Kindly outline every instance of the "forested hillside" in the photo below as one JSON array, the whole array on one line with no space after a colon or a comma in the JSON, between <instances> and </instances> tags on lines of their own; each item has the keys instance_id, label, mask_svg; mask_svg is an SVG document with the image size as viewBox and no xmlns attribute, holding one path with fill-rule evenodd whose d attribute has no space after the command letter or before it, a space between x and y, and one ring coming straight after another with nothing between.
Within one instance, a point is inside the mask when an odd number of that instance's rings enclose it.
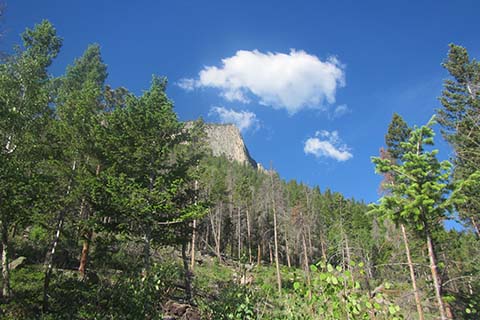
<instances>
[{"instance_id":1,"label":"forested hillside","mask_svg":"<svg viewBox=\"0 0 480 320\"><path fill-rule=\"evenodd\" d=\"M469 57L466 49L452 44L443 66L449 73L436 117L425 125L410 126L396 113L385 132L385 145L372 159L371 170L382 176L378 202L371 204L345 196L322 185L313 187L296 180L286 181L275 172L274 164L262 171L251 165L251 158L239 163L227 155L214 156L206 141L208 133L201 119L187 124L180 122L166 93L167 79L154 76L149 87L139 97L123 87L113 88L107 84L108 73L98 45L92 45L58 77L51 76L49 68L60 51L63 42L50 22L44 21L22 34L23 45L4 57L0 69L0 212L2 255L2 293L0 311L3 319L478 319L480 312L479 172L477 167L480 153L480 64ZM456 154L452 162L438 160L433 127L438 122ZM446 221L456 219L464 225L461 230L446 228ZM361 180L350 182L362 189Z\"/></svg>"}]
</instances>

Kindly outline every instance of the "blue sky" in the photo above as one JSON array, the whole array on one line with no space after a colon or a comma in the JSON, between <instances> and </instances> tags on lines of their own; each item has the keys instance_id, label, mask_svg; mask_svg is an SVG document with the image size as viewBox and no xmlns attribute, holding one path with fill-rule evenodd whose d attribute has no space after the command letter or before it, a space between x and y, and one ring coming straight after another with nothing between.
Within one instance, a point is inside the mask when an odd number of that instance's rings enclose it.
<instances>
[{"instance_id":1,"label":"blue sky","mask_svg":"<svg viewBox=\"0 0 480 320\"><path fill-rule=\"evenodd\" d=\"M137 94L148 88L152 74L165 75L169 80L168 93L181 120L191 120L201 116L207 121L235 121L242 126L242 133L252 156L268 168L271 163L283 178L296 180L341 192L347 196L368 202L377 200L380 177L375 174L370 160L384 143L384 135L394 112L401 114L409 124L425 124L439 106L437 99L441 92L443 79L448 76L441 66L451 42L465 46L472 57L480 57L480 43L478 39L480 2L476 1L183 1L36 1L16 0L6 2L7 7L2 23L5 33L0 46L6 49L19 42L19 33L44 19L49 19L64 39L62 51L51 70L54 75L59 75L92 43L99 43L109 74L108 83L114 87L123 86ZM438 134L436 140L442 159L451 156L451 151Z\"/></svg>"}]
</instances>

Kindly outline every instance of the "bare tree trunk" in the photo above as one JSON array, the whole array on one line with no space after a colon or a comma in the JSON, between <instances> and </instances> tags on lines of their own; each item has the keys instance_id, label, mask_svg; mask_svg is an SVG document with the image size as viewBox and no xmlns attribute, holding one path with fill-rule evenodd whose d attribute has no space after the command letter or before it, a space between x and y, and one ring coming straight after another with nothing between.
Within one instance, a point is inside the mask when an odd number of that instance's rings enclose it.
<instances>
[{"instance_id":1,"label":"bare tree trunk","mask_svg":"<svg viewBox=\"0 0 480 320\"><path fill-rule=\"evenodd\" d=\"M346 233L344 233L345 244L346 260L347 258L346 264L347 270L351 271L351 254L350 250L348 237ZM353 273L352 276L353 278Z\"/></svg>"},{"instance_id":2,"label":"bare tree trunk","mask_svg":"<svg viewBox=\"0 0 480 320\"><path fill-rule=\"evenodd\" d=\"M144 240L143 252L144 268L144 273L147 274L150 272L151 263L150 254L150 248L151 234L150 226L146 225L148 226L145 227L143 240Z\"/></svg>"},{"instance_id":3,"label":"bare tree trunk","mask_svg":"<svg viewBox=\"0 0 480 320\"><path fill-rule=\"evenodd\" d=\"M305 233L302 227L302 235L301 233L302 240L303 252L304 258L303 256L304 264L304 268L306 276L307 284L307 285L310 289L311 286L310 273L309 261L308 256L307 246L305 237ZM311 290L309 290L309 295L311 299Z\"/></svg>"},{"instance_id":4,"label":"bare tree trunk","mask_svg":"<svg viewBox=\"0 0 480 320\"><path fill-rule=\"evenodd\" d=\"M323 232L321 230L320 232L320 241L321 251L322 257L325 262L328 260L327 257L326 251L325 244L323 236Z\"/></svg>"},{"instance_id":5,"label":"bare tree trunk","mask_svg":"<svg viewBox=\"0 0 480 320\"><path fill-rule=\"evenodd\" d=\"M196 233L197 221L195 218L193 221L192 237L191 244L191 258L190 267L193 273L195 266L195 255L196 237Z\"/></svg>"},{"instance_id":6,"label":"bare tree trunk","mask_svg":"<svg viewBox=\"0 0 480 320\"><path fill-rule=\"evenodd\" d=\"M196 230L197 221L195 218L193 221L192 235L191 246L191 268L192 272L194 271L195 263L195 256L196 236L197 233ZM194 185L194 189L195 193L194 198L195 196L194 203L195 207L197 204L198 181L199 180L195 180Z\"/></svg>"},{"instance_id":7,"label":"bare tree trunk","mask_svg":"<svg viewBox=\"0 0 480 320\"><path fill-rule=\"evenodd\" d=\"M307 225L307 234L308 238L309 254L311 256L313 256L313 247L312 243L311 230L310 225Z\"/></svg>"},{"instance_id":8,"label":"bare tree trunk","mask_svg":"<svg viewBox=\"0 0 480 320\"><path fill-rule=\"evenodd\" d=\"M44 267L45 271L44 276L44 282L43 295L42 310L45 314L48 310L48 297L49 287L53 266L53 260L59 241L61 232L63 228L64 221L66 213L66 209L64 209L59 212L58 219L57 227L54 238L52 242L51 249L47 253L45 258ZM72 183L71 179L67 187L66 195L67 197L70 193ZM74 160L72 166L72 172L76 170L76 160Z\"/></svg>"},{"instance_id":9,"label":"bare tree trunk","mask_svg":"<svg viewBox=\"0 0 480 320\"><path fill-rule=\"evenodd\" d=\"M286 253L287 265L290 269L291 267L291 263L289 250L288 241L288 237L287 233L288 234L287 230L285 230L285 241Z\"/></svg>"},{"instance_id":10,"label":"bare tree trunk","mask_svg":"<svg viewBox=\"0 0 480 320\"><path fill-rule=\"evenodd\" d=\"M282 286L280 270L279 262L278 247L278 241L277 220L276 204L275 197L275 193L273 179L273 172L271 169L270 178L271 185L272 207L273 214L274 230L274 246L275 260L276 270L277 282L279 294L281 294Z\"/></svg>"},{"instance_id":11,"label":"bare tree trunk","mask_svg":"<svg viewBox=\"0 0 480 320\"><path fill-rule=\"evenodd\" d=\"M273 207L274 225L274 243L275 259L277 278L278 290L281 295L281 290L282 286L281 281L280 267L279 265L278 246L277 226L277 216L276 214L275 203Z\"/></svg>"},{"instance_id":12,"label":"bare tree trunk","mask_svg":"<svg viewBox=\"0 0 480 320\"><path fill-rule=\"evenodd\" d=\"M252 261L252 256L251 239L251 233L250 220L248 207L247 205L246 212L247 228L248 246L249 262L251 265Z\"/></svg>"},{"instance_id":13,"label":"bare tree trunk","mask_svg":"<svg viewBox=\"0 0 480 320\"><path fill-rule=\"evenodd\" d=\"M419 320L423 320L424 319L424 315L418 290L417 287L415 274L409 247L408 240L404 224L400 224L405 247L405 250L407 257L408 266L410 271L410 275L412 283L412 288L413 288L416 305L419 318Z\"/></svg>"},{"instance_id":14,"label":"bare tree trunk","mask_svg":"<svg viewBox=\"0 0 480 320\"><path fill-rule=\"evenodd\" d=\"M445 309L443 301L441 295L441 286L435 255L433 244L429 230L425 223L425 230L427 241L428 257L429 255L431 273L434 286L435 294L440 315L440 320L446 320L447 318L445 313Z\"/></svg>"},{"instance_id":15,"label":"bare tree trunk","mask_svg":"<svg viewBox=\"0 0 480 320\"><path fill-rule=\"evenodd\" d=\"M241 238L241 211L239 206L237 214L237 235L238 245L237 243L238 249L238 259L240 262L241 256L241 251L242 247Z\"/></svg>"},{"instance_id":16,"label":"bare tree trunk","mask_svg":"<svg viewBox=\"0 0 480 320\"><path fill-rule=\"evenodd\" d=\"M478 240L479 238L480 240L480 229L478 224L473 216L470 217L470 218L476 234Z\"/></svg>"},{"instance_id":17,"label":"bare tree trunk","mask_svg":"<svg viewBox=\"0 0 480 320\"><path fill-rule=\"evenodd\" d=\"M48 311L48 295L49 287L53 266L53 260L59 241L60 235L62 230L65 217L65 212L63 209L59 214L58 220L57 227L53 241L52 240L51 250L47 252L46 258L44 263L45 271L44 279L43 298L43 302L42 309L44 313Z\"/></svg>"},{"instance_id":18,"label":"bare tree trunk","mask_svg":"<svg viewBox=\"0 0 480 320\"><path fill-rule=\"evenodd\" d=\"M261 265L262 259L262 251L261 247L262 248L260 243L258 243L257 254L257 264L260 265Z\"/></svg>"},{"instance_id":19,"label":"bare tree trunk","mask_svg":"<svg viewBox=\"0 0 480 320\"><path fill-rule=\"evenodd\" d=\"M1 225L2 257L2 294L4 299L7 300L11 297L10 278L9 261L8 246L9 248L8 241L8 229L6 223L3 221L1 221Z\"/></svg>"},{"instance_id":20,"label":"bare tree trunk","mask_svg":"<svg viewBox=\"0 0 480 320\"><path fill-rule=\"evenodd\" d=\"M214 237L215 247L215 252L220 264L222 261L220 252L220 248L221 242L220 244L221 236L220 234L221 230L221 219L219 216L219 210L218 206L215 210L215 216L210 215L210 219L212 231L213 239Z\"/></svg>"},{"instance_id":21,"label":"bare tree trunk","mask_svg":"<svg viewBox=\"0 0 480 320\"><path fill-rule=\"evenodd\" d=\"M273 265L273 253L270 241L269 243L269 253L270 261L270 265Z\"/></svg>"}]
</instances>

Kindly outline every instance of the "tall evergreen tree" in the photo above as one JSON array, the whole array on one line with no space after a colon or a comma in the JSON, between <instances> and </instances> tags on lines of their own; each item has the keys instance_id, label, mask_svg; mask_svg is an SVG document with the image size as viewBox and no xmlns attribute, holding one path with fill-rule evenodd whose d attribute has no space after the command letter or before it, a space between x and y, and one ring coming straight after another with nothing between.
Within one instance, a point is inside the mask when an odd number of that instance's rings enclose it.
<instances>
[{"instance_id":1,"label":"tall evergreen tree","mask_svg":"<svg viewBox=\"0 0 480 320\"><path fill-rule=\"evenodd\" d=\"M381 158L390 160L393 163L399 163L406 151L402 146L402 143L407 143L411 130L401 116L396 113L394 113L385 138L387 149L385 153L381 154ZM404 222L399 222L405 247L405 251L411 279L419 320L423 320L424 316L415 274L406 228ZM394 186L397 175L395 172L386 172L384 175L384 181L381 183L384 188L383 192L389 192L392 186Z\"/></svg>"},{"instance_id":2,"label":"tall evergreen tree","mask_svg":"<svg viewBox=\"0 0 480 320\"><path fill-rule=\"evenodd\" d=\"M444 81L444 89L440 98L443 108L438 109L438 120L443 128L442 133L445 138L452 146L455 152L455 166L454 175L457 180L467 179L478 170L478 165L480 161L480 63L474 59L470 59L466 48L450 43L450 49L447 58L442 65L449 73L451 78ZM478 237L480 237L480 208L476 202L466 202L458 205L458 211L465 220L470 220ZM471 195L473 199L480 197L480 192L478 189ZM474 180L478 173L470 178Z\"/></svg>"},{"instance_id":3,"label":"tall evergreen tree","mask_svg":"<svg viewBox=\"0 0 480 320\"><path fill-rule=\"evenodd\" d=\"M106 166L103 176L106 181L107 188L117 213L116 220L125 228L125 232L138 239L142 237L144 250L144 269L148 271L151 264L151 244L173 244L186 242L186 236L191 234L191 230L185 231L187 223L204 211L202 206L194 201L194 188L192 167L197 165L200 155L198 145L193 148L191 132L185 129L184 125L178 121L171 102L165 94L166 80L155 77L152 82L151 88L138 98L133 96L128 97L126 106L115 110L105 118L105 123L101 130Z\"/></svg>"},{"instance_id":4,"label":"tall evergreen tree","mask_svg":"<svg viewBox=\"0 0 480 320\"><path fill-rule=\"evenodd\" d=\"M432 236L437 229L441 228L447 212L450 208L451 202L445 197L452 190L449 182L451 165L448 161L439 162L436 157L438 150L427 151L423 149L425 145L433 145L434 130L430 127L435 123L433 117L427 125L415 129L411 132L408 141L400 144L405 150L400 163L394 163L389 159L383 159L375 156L372 160L376 167L376 172L383 174L393 172L396 176L390 187L390 193L382 197L374 210L380 213L389 215L393 221L407 225L416 230L422 235L427 245L431 271L438 308L442 320L446 318L445 307L442 298L442 286L438 268L437 259Z\"/></svg>"}]
</instances>

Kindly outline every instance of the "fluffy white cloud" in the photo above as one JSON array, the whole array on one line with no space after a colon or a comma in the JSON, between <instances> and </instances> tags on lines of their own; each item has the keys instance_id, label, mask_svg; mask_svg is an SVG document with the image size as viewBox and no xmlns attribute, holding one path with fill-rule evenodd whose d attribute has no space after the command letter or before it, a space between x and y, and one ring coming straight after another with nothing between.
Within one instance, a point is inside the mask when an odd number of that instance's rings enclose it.
<instances>
[{"instance_id":1,"label":"fluffy white cloud","mask_svg":"<svg viewBox=\"0 0 480 320\"><path fill-rule=\"evenodd\" d=\"M346 145L342 143L337 131L330 132L323 130L315 132L315 136L308 139L307 140L304 145L304 150L305 154L311 154L318 158L321 157L325 157L332 158L338 161L344 161L348 160L353 157Z\"/></svg>"},{"instance_id":2,"label":"fluffy white cloud","mask_svg":"<svg viewBox=\"0 0 480 320\"><path fill-rule=\"evenodd\" d=\"M285 108L291 115L304 108L318 108L327 103L332 105L335 101L336 89L345 85L344 67L335 57L331 57L325 61L321 61L318 57L309 54L304 51L291 50L289 54L240 50L234 56L222 59L222 67L206 66L200 71L197 79L183 79L178 82L179 86L187 90L204 87L210 87L219 89L222 96L229 101L238 101L246 104L250 101L249 97L256 97L261 105L271 106L277 109Z\"/></svg>"},{"instance_id":3,"label":"fluffy white cloud","mask_svg":"<svg viewBox=\"0 0 480 320\"><path fill-rule=\"evenodd\" d=\"M212 107L209 114L214 114L219 117L220 122L225 123L232 123L236 125L242 132L248 129L254 127L252 128L258 127L259 123L258 119L256 118L256 114L249 111L236 111L232 109L228 109L223 107Z\"/></svg>"}]
</instances>

